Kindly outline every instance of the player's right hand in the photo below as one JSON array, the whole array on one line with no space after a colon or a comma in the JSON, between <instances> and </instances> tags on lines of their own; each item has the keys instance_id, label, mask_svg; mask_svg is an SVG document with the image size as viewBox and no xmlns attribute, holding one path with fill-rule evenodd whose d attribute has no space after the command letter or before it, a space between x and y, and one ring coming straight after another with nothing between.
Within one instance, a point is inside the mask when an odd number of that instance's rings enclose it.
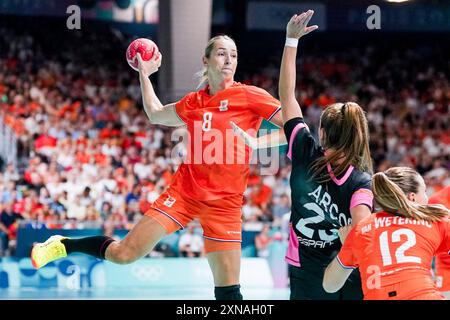
<instances>
[{"instance_id":1,"label":"player's right hand","mask_svg":"<svg viewBox=\"0 0 450 320\"><path fill-rule=\"evenodd\" d=\"M161 65L162 59L162 55L163 54L159 53L158 54L153 56L150 60L146 61L143 60L139 52L138 54L137 52L136 56L138 60L138 69L140 74L147 77L154 73L158 71L158 70Z\"/></svg>"},{"instance_id":2,"label":"player's right hand","mask_svg":"<svg viewBox=\"0 0 450 320\"><path fill-rule=\"evenodd\" d=\"M287 30L286 37L290 38L294 38L298 39L307 34L317 29L318 27L317 25L307 26L314 13L313 9L306 12L304 12L299 15L294 15L290 20L287 25L286 32Z\"/></svg>"}]
</instances>

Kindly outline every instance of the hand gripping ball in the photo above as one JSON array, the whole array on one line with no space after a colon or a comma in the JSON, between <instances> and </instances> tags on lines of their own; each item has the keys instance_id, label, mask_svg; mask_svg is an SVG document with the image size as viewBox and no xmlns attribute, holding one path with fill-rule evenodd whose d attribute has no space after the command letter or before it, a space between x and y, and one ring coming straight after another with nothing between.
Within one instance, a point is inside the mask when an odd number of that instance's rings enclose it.
<instances>
[{"instance_id":1,"label":"hand gripping ball","mask_svg":"<svg viewBox=\"0 0 450 320\"><path fill-rule=\"evenodd\" d=\"M138 60L135 54L139 53L144 61L148 61L152 58L154 54L158 54L159 50L156 44L152 41L148 39L144 38L138 38L131 42L126 51L126 58L128 63L134 70L138 71Z\"/></svg>"}]
</instances>

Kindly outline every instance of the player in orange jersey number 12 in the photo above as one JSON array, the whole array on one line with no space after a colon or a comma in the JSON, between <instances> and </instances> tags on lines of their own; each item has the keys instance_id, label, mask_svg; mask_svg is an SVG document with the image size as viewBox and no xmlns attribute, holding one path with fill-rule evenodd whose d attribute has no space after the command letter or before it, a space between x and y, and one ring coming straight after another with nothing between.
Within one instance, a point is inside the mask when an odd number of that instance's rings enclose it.
<instances>
[{"instance_id":1,"label":"player in orange jersey number 12","mask_svg":"<svg viewBox=\"0 0 450 320\"><path fill-rule=\"evenodd\" d=\"M326 269L323 281L323 287L328 292L334 292L343 286L353 269L359 268L364 292L364 300L441 300L445 297L439 292L431 275L431 264L433 256L440 253L449 255L450 247L450 211L442 205L427 204L426 187L424 180L416 171L406 167L395 167L374 175L372 188L375 199L383 211L373 214L362 220L347 234L341 234L344 243L339 253Z\"/></svg>"}]
</instances>

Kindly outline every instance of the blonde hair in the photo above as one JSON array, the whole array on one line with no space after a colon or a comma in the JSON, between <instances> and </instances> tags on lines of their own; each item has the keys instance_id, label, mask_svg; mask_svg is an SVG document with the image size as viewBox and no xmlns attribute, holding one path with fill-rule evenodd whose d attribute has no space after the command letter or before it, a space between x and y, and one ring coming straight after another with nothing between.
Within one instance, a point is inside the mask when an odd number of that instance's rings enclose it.
<instances>
[{"instance_id":1,"label":"blonde hair","mask_svg":"<svg viewBox=\"0 0 450 320\"><path fill-rule=\"evenodd\" d=\"M411 201L407 198L407 194L412 193L417 193L419 189L421 175L409 167L393 167L384 172L380 172L373 175L372 187L375 199L378 205L385 211L394 214L417 220L423 220L433 222L438 221L449 215L450 210L440 205L421 205Z\"/></svg>"},{"instance_id":2,"label":"blonde hair","mask_svg":"<svg viewBox=\"0 0 450 320\"><path fill-rule=\"evenodd\" d=\"M211 54L211 53L214 48L215 43L219 40L230 40L234 43L236 42L230 37L226 35L219 35L210 39L208 42L204 52L204 56L208 59L210 58ZM196 73L195 76L198 80L198 84L197 89L201 87L204 84L208 83L207 67L203 67L203 69Z\"/></svg>"},{"instance_id":3,"label":"blonde hair","mask_svg":"<svg viewBox=\"0 0 450 320\"><path fill-rule=\"evenodd\" d=\"M341 175L351 164L358 170L367 172L372 174L373 168L369 145L369 135L368 122L363 110L357 103L351 102L343 103L338 103L332 104L325 109L321 115L320 122L320 128L324 128L324 135L321 142L323 147L328 150L327 154L317 160L312 164L311 169L313 171L312 178L320 183L324 183L332 179L326 172L325 169L328 163L338 165L334 170L335 177ZM339 164L339 160L344 160Z\"/></svg>"}]
</instances>

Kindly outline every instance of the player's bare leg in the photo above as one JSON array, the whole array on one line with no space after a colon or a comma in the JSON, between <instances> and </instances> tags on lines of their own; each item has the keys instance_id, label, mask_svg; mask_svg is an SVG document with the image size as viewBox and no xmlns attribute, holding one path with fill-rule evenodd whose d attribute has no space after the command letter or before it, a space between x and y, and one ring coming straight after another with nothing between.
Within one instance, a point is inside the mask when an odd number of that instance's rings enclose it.
<instances>
[{"instance_id":1,"label":"player's bare leg","mask_svg":"<svg viewBox=\"0 0 450 320\"><path fill-rule=\"evenodd\" d=\"M74 252L78 252L90 255L100 259L105 259L120 264L128 264L144 256L153 249L160 239L166 235L166 231L158 221L150 217L144 216L141 219L127 235L122 241L116 241L110 237L102 236L95 236L76 239L72 239L58 235L53 236L43 243L39 243L34 246L31 253L31 258L33 266L38 269L53 261L60 259Z\"/></svg>"},{"instance_id":2,"label":"player's bare leg","mask_svg":"<svg viewBox=\"0 0 450 320\"><path fill-rule=\"evenodd\" d=\"M121 242L114 242L109 245L105 253L106 260L120 264L127 264L135 261L149 253L166 233L166 230L161 225L161 224L151 217L143 216L141 219L126 236Z\"/></svg>"},{"instance_id":3,"label":"player's bare leg","mask_svg":"<svg viewBox=\"0 0 450 320\"><path fill-rule=\"evenodd\" d=\"M241 300L242 296L240 293L240 287L239 282L241 258L241 249L229 250L213 252L207 255L208 261L214 277L215 291L216 299L221 300Z\"/></svg>"}]
</instances>

